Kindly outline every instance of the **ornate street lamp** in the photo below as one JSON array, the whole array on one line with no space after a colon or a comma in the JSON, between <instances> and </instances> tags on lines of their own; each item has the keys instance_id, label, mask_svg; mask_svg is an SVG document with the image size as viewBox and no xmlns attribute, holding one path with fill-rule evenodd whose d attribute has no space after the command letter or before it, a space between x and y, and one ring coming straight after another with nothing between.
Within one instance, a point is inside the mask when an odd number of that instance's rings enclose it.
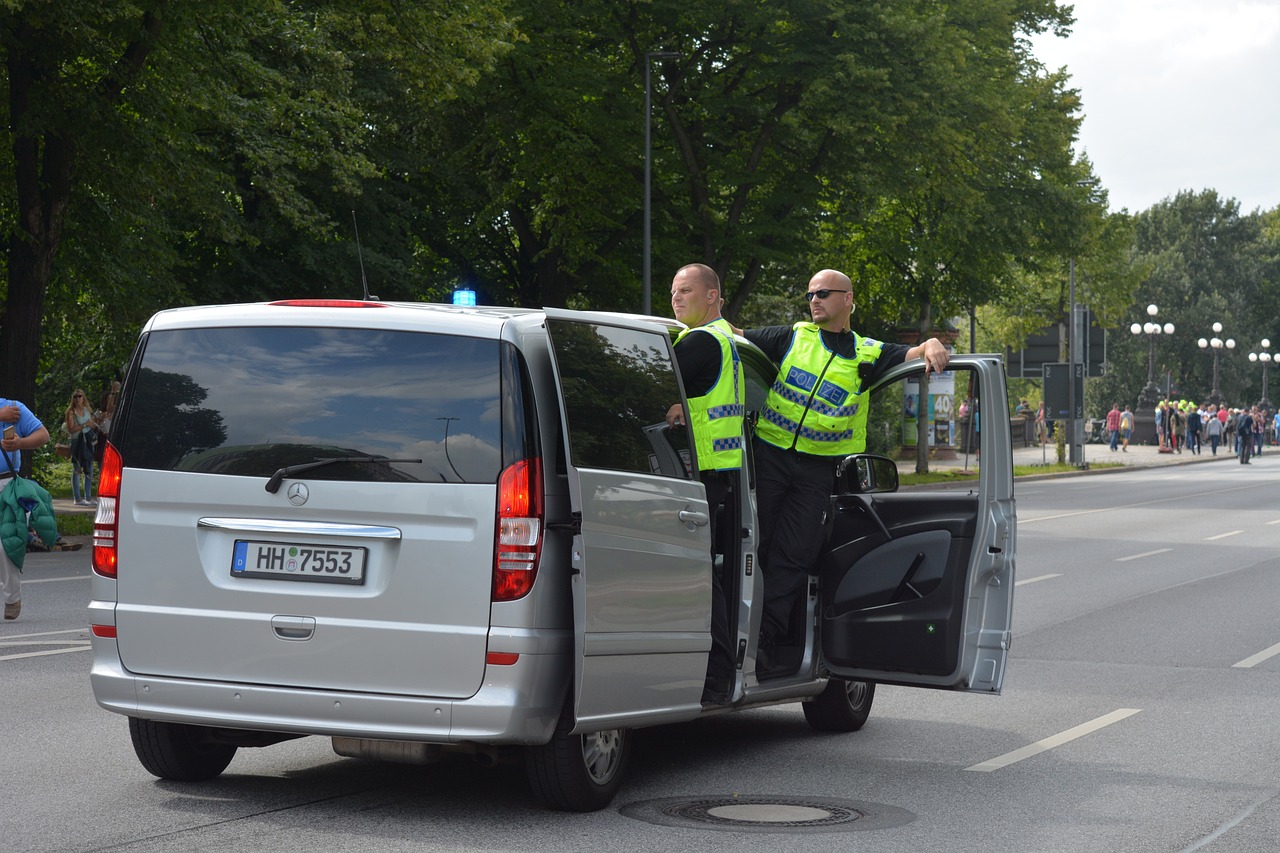
<instances>
[{"instance_id":1,"label":"ornate street lamp","mask_svg":"<svg viewBox=\"0 0 1280 853\"><path fill-rule=\"evenodd\" d=\"M1172 334L1175 330L1173 323L1166 323L1162 326L1153 320L1158 313L1158 306L1150 303L1147 307L1147 314L1153 319L1141 324L1136 322L1131 325L1130 330L1133 335L1147 334L1149 341L1149 359L1148 382L1140 394L1138 404L1141 410L1153 409L1159 401L1159 390L1155 381L1155 341L1157 336L1161 334Z\"/></svg>"},{"instance_id":2,"label":"ornate street lamp","mask_svg":"<svg viewBox=\"0 0 1280 853\"><path fill-rule=\"evenodd\" d=\"M1270 340L1265 338L1260 341L1261 352L1250 352L1248 356L1250 362L1261 362L1263 366L1262 398L1259 402L1259 406L1265 411L1271 411L1271 403L1268 398L1268 371L1269 365L1273 360L1273 355L1267 351L1270 345Z\"/></svg>"},{"instance_id":3,"label":"ornate street lamp","mask_svg":"<svg viewBox=\"0 0 1280 853\"><path fill-rule=\"evenodd\" d=\"M1221 393L1219 387L1219 367L1221 350L1225 347L1227 349L1234 349L1235 341L1228 338L1225 342L1217 336L1223 331L1222 323L1214 322L1212 328L1215 336L1211 339L1200 338L1197 345L1202 349L1211 348L1213 356L1213 387L1209 398L1211 403L1216 406L1220 405L1222 401Z\"/></svg>"}]
</instances>

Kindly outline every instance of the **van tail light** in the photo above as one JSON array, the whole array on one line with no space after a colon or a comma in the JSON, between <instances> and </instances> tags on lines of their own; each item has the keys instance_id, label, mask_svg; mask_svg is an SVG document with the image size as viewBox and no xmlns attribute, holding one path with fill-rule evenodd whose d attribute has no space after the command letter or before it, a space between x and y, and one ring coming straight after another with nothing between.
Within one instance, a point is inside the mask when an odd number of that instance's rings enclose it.
<instances>
[{"instance_id":1,"label":"van tail light","mask_svg":"<svg viewBox=\"0 0 1280 853\"><path fill-rule=\"evenodd\" d=\"M92 567L97 574L112 578L117 577L117 545L118 517L117 512L121 481L122 463L118 451L108 442L105 448L101 465L96 516L94 520Z\"/></svg>"},{"instance_id":2,"label":"van tail light","mask_svg":"<svg viewBox=\"0 0 1280 853\"><path fill-rule=\"evenodd\" d=\"M492 601L506 601L515 600L527 594L535 580L543 533L542 471L540 458L520 460L504 469L499 477Z\"/></svg>"}]
</instances>

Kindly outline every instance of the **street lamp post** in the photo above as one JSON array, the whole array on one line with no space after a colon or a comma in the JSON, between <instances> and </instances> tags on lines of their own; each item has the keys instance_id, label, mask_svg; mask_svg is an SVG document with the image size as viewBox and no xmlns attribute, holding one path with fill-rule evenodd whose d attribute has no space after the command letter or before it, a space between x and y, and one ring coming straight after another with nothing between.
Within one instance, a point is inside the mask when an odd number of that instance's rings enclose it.
<instances>
[{"instance_id":1,"label":"street lamp post","mask_svg":"<svg viewBox=\"0 0 1280 853\"><path fill-rule=\"evenodd\" d=\"M1211 403L1216 406L1221 405L1222 399L1219 384L1219 367L1221 350L1225 347L1227 349L1234 349L1236 342L1232 339L1228 339L1224 342L1218 335L1224 330L1221 323L1215 322L1211 325L1215 336L1210 339L1200 338L1197 345L1202 349L1211 348L1213 356L1213 387L1209 398Z\"/></svg>"},{"instance_id":2,"label":"street lamp post","mask_svg":"<svg viewBox=\"0 0 1280 853\"><path fill-rule=\"evenodd\" d=\"M644 111L645 115L644 140L643 232L642 286L642 313L648 315L652 313L651 294L651 114L651 64L653 59L672 58L680 55L669 51L650 51L645 53L644 70Z\"/></svg>"},{"instance_id":3,"label":"street lamp post","mask_svg":"<svg viewBox=\"0 0 1280 853\"><path fill-rule=\"evenodd\" d=\"M1159 400L1159 390L1155 380L1155 341L1157 336L1161 334L1172 334L1175 330L1173 323L1165 323L1163 326L1154 320L1158 313L1158 307L1154 304L1149 304L1146 310L1148 315L1153 319L1141 324L1136 322L1131 325L1130 330L1133 335L1147 334L1149 341L1149 355L1148 382L1140 394L1138 404L1141 410L1154 409Z\"/></svg>"},{"instance_id":4,"label":"street lamp post","mask_svg":"<svg viewBox=\"0 0 1280 853\"><path fill-rule=\"evenodd\" d=\"M1265 338L1260 341L1260 352L1250 352L1248 356L1250 362L1261 362L1263 366L1262 398L1259 402L1259 407L1268 412L1271 410L1271 403L1268 398L1268 368L1274 357L1271 353L1267 351L1270 345L1270 340Z\"/></svg>"}]
</instances>

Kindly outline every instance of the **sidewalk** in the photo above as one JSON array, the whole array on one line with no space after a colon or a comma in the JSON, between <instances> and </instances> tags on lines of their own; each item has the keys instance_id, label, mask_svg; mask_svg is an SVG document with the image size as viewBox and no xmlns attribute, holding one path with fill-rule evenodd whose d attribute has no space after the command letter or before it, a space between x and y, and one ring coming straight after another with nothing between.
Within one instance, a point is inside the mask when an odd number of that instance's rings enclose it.
<instances>
[{"instance_id":1,"label":"sidewalk","mask_svg":"<svg viewBox=\"0 0 1280 853\"><path fill-rule=\"evenodd\" d=\"M1088 443L1084 447L1084 466L1080 470L1042 475L1049 477L1074 476L1091 473L1102 473L1133 468L1143 468L1191 464L1223 460L1237 460L1229 448L1220 447L1216 456L1212 455L1206 443L1201 454L1162 452L1154 445L1130 445L1127 452L1119 450L1112 452L1107 443ZM1053 465L1057 463L1056 447L1051 445L1043 447L1014 447L1013 458L1015 466ZM930 460L930 470L964 469L966 465L971 470L980 463L975 457L959 454L955 460ZM898 460L899 471L912 474L915 469L914 459ZM1101 463L1120 464L1123 468L1097 468L1092 466ZM1279 447L1264 447L1264 456L1280 452Z\"/></svg>"}]
</instances>

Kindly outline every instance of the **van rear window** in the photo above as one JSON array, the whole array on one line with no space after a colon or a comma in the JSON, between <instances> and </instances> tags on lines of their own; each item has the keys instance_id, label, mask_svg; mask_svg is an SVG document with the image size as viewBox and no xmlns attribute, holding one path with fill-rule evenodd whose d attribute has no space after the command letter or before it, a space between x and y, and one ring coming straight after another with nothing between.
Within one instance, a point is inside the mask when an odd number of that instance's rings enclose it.
<instances>
[{"instance_id":1,"label":"van rear window","mask_svg":"<svg viewBox=\"0 0 1280 853\"><path fill-rule=\"evenodd\" d=\"M111 436L127 467L269 477L281 467L328 458L360 455L421 462L343 462L309 469L307 478L333 480L495 483L502 463L502 394L499 343L493 340L401 331L332 328L238 327L155 331L142 344L141 362L129 381L119 430Z\"/></svg>"}]
</instances>

